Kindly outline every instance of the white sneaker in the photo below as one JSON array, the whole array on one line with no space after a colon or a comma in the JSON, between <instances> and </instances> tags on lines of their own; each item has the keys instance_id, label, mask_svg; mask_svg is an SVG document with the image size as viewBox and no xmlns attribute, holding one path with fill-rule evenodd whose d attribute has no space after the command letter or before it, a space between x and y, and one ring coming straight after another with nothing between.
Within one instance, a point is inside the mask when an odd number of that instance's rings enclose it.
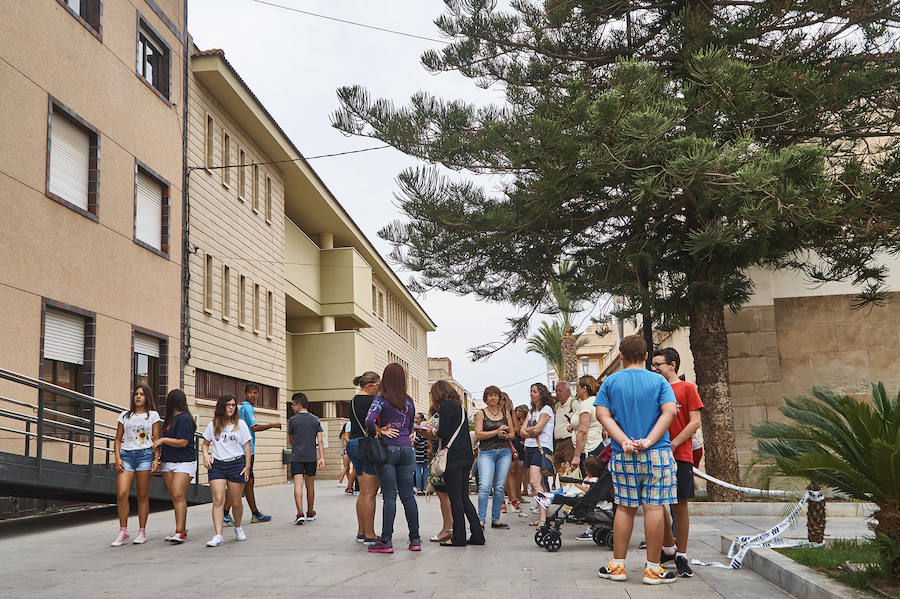
<instances>
[{"instance_id":1,"label":"white sneaker","mask_svg":"<svg viewBox=\"0 0 900 599\"><path fill-rule=\"evenodd\" d=\"M211 540L206 543L206 547L215 547L223 545L224 541L223 537L220 535L215 535Z\"/></svg>"},{"instance_id":2,"label":"white sneaker","mask_svg":"<svg viewBox=\"0 0 900 599\"><path fill-rule=\"evenodd\" d=\"M243 530L242 527L236 527L234 530L235 536L235 540L238 541L244 541L247 539L246 535Z\"/></svg>"},{"instance_id":3,"label":"white sneaker","mask_svg":"<svg viewBox=\"0 0 900 599\"><path fill-rule=\"evenodd\" d=\"M147 539L146 533L141 531L139 531L135 538L132 542L134 544L142 544L146 543Z\"/></svg>"},{"instance_id":4,"label":"white sneaker","mask_svg":"<svg viewBox=\"0 0 900 599\"><path fill-rule=\"evenodd\" d=\"M540 509L537 504L537 502L535 502L535 506L534 504L530 509L530 512L535 514L539 513Z\"/></svg>"},{"instance_id":5,"label":"white sneaker","mask_svg":"<svg viewBox=\"0 0 900 599\"><path fill-rule=\"evenodd\" d=\"M110 546L115 547L121 546L129 537L127 531L120 531L114 541L110 543Z\"/></svg>"}]
</instances>

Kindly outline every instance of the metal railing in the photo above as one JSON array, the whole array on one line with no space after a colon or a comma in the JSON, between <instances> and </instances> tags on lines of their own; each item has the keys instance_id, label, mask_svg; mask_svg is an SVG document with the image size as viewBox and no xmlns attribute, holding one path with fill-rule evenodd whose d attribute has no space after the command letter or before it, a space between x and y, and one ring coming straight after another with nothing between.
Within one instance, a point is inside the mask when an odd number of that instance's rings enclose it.
<instances>
[{"instance_id":1,"label":"metal railing","mask_svg":"<svg viewBox=\"0 0 900 599\"><path fill-rule=\"evenodd\" d=\"M79 447L88 449L88 481L92 480L95 464L95 452L102 451L105 457L102 467L109 469L114 448L117 426L95 421L98 410L111 412L117 417L126 408L72 390L0 368L0 379L12 382L37 391L37 404L0 395L0 402L26 409L22 411L0 408L0 419L7 419L24 423L24 430L0 425L0 431L21 435L24 440L24 457L32 457L33 446L37 473L39 477L44 460L44 446L46 442L68 444L68 463L75 464L74 448ZM82 414L88 413L90 417L80 416L51 408L46 405L48 394L75 401ZM58 434L65 433L87 438L79 440ZM195 433L195 448L199 448L199 434ZM194 485L199 487L199 476L195 476ZM199 475L199 451L196 457Z\"/></svg>"}]
</instances>

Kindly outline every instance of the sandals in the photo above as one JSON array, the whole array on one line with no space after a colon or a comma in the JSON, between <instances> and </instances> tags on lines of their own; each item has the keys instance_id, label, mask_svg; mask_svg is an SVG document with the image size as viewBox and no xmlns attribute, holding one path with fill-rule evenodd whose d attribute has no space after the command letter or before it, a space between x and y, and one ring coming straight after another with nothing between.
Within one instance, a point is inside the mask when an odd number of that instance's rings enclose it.
<instances>
[{"instance_id":1,"label":"sandals","mask_svg":"<svg viewBox=\"0 0 900 599\"><path fill-rule=\"evenodd\" d=\"M440 543L447 542L452 536L452 529L442 529L439 533L431 537L430 542L435 542Z\"/></svg>"},{"instance_id":2,"label":"sandals","mask_svg":"<svg viewBox=\"0 0 900 599\"><path fill-rule=\"evenodd\" d=\"M529 523L529 526L536 527L541 527L545 525L545 522L539 521L534 521Z\"/></svg>"}]
</instances>

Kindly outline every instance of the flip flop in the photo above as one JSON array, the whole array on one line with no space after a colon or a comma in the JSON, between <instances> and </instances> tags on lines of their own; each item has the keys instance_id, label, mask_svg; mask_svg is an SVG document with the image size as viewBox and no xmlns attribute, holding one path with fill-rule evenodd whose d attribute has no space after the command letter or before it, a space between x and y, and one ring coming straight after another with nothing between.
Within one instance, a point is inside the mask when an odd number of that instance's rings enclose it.
<instances>
[{"instance_id":1,"label":"flip flop","mask_svg":"<svg viewBox=\"0 0 900 599\"><path fill-rule=\"evenodd\" d=\"M452 529L442 529L439 533L433 536L430 540L430 542L435 542L439 543L448 541L452 536Z\"/></svg>"}]
</instances>

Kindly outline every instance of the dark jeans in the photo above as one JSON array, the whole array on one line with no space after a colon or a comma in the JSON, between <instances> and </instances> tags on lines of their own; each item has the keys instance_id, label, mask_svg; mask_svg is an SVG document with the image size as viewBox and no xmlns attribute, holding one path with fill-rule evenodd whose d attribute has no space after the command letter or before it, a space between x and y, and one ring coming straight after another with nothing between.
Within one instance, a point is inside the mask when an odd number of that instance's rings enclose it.
<instances>
[{"instance_id":1,"label":"dark jeans","mask_svg":"<svg viewBox=\"0 0 900 599\"><path fill-rule=\"evenodd\" d=\"M417 505L413 490L415 463L415 455L412 446L387 446L387 462L376 467L383 494L383 524L381 540L385 542L390 542L392 538L394 522L396 513L396 498L399 492L408 525L410 540L420 538L419 531L419 522Z\"/></svg>"},{"instance_id":2,"label":"dark jeans","mask_svg":"<svg viewBox=\"0 0 900 599\"><path fill-rule=\"evenodd\" d=\"M422 492L426 491L429 475L429 462L416 462L415 467L415 488Z\"/></svg>"},{"instance_id":3,"label":"dark jeans","mask_svg":"<svg viewBox=\"0 0 900 599\"><path fill-rule=\"evenodd\" d=\"M463 543L467 542L466 535L465 520L468 519L472 537L476 539L483 539L483 534L477 512L468 494L469 476L473 462L456 463L449 463L444 474L445 483L450 502L453 525L453 534L452 539L454 543Z\"/></svg>"}]
</instances>

